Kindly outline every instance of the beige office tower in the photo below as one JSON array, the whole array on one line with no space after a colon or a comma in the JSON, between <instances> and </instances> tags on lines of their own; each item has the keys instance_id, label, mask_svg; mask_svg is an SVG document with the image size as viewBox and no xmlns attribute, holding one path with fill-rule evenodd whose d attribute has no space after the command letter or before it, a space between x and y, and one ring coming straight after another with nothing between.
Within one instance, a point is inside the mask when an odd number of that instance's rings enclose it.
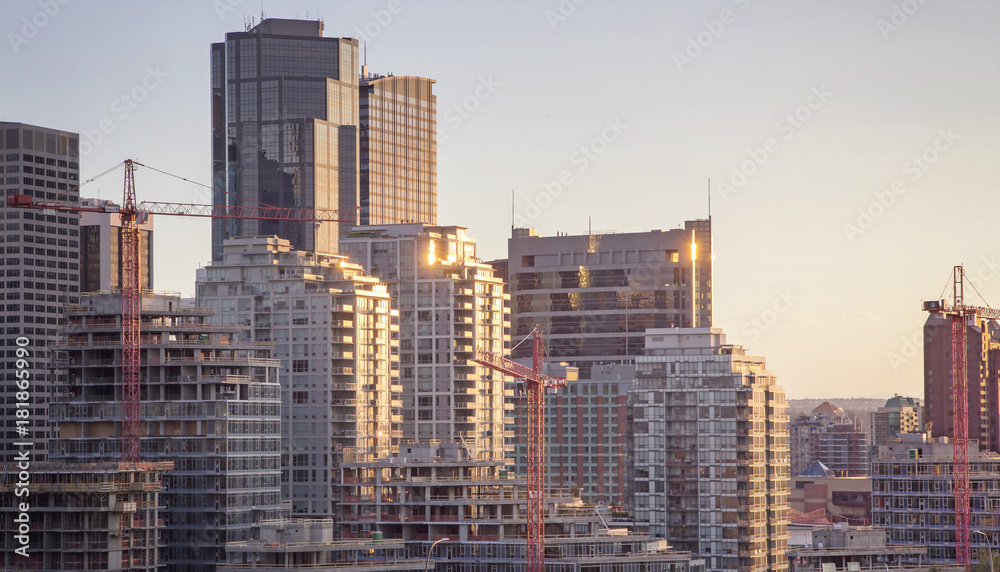
<instances>
[{"instance_id":1,"label":"beige office tower","mask_svg":"<svg viewBox=\"0 0 1000 572\"><path fill-rule=\"evenodd\" d=\"M437 224L437 121L436 96L433 92L434 80L413 76L369 75L366 69L359 85L360 125L360 225L415 223Z\"/></svg>"},{"instance_id":2,"label":"beige office tower","mask_svg":"<svg viewBox=\"0 0 1000 572\"><path fill-rule=\"evenodd\" d=\"M668 540L673 547L689 551L706 559L707 571L765 572L787 570L788 452L788 407L783 388L777 384L774 374L767 370L765 358L747 355L741 346L726 344L725 334L718 328L647 330L646 355L637 357L635 385L630 393L633 410L632 435L632 499L637 530Z\"/></svg>"},{"instance_id":3,"label":"beige office tower","mask_svg":"<svg viewBox=\"0 0 1000 572\"><path fill-rule=\"evenodd\" d=\"M292 502L292 513L336 518L337 468L342 463L370 463L391 455L399 445L399 415L396 323L386 286L343 257L292 250L289 241L275 237L231 239L224 244L222 261L213 262L197 279L197 304L214 308L217 322L242 324L244 339L274 342L273 356L281 361L282 436L282 497Z\"/></svg>"},{"instance_id":4,"label":"beige office tower","mask_svg":"<svg viewBox=\"0 0 1000 572\"><path fill-rule=\"evenodd\" d=\"M502 279L494 277L492 268L476 259L476 244L463 227L405 224L355 228L340 244L341 253L387 283L399 311L400 337L400 383L403 387L403 438L424 442L435 439L445 442L458 441L473 452L472 459L480 461L502 459L510 448L505 439L504 426L513 420L505 406L505 392L503 375L470 362L477 348L501 354L509 338L505 332L509 324Z\"/></svg>"}]
</instances>

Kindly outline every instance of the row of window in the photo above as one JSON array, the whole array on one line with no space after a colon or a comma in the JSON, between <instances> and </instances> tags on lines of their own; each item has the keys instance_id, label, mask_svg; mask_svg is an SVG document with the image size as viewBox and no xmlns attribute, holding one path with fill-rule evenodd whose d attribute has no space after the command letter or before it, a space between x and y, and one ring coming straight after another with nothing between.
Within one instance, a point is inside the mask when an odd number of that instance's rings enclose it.
<instances>
[{"instance_id":1,"label":"row of window","mask_svg":"<svg viewBox=\"0 0 1000 572\"><path fill-rule=\"evenodd\" d=\"M77 170L79 169L79 164L76 162L46 158L39 156L34 156L30 154L21 154L21 160L25 162L33 163ZM5 161L18 161L18 155L15 153L9 153L5 155Z\"/></svg>"}]
</instances>

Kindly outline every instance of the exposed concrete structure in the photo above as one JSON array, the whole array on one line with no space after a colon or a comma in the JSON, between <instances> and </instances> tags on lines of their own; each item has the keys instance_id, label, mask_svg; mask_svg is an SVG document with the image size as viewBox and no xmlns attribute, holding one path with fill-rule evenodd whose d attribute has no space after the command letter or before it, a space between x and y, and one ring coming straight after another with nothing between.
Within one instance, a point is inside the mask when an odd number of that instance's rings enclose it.
<instances>
[{"instance_id":1,"label":"exposed concrete structure","mask_svg":"<svg viewBox=\"0 0 1000 572\"><path fill-rule=\"evenodd\" d=\"M267 237L227 240L222 259L207 267L197 283L197 305L216 309L215 323L239 323L244 338L274 345L274 357L280 361L282 385L281 457L283 498L291 501L293 513L322 517L336 517L339 467L340 462L361 463L373 462L393 454L401 436L399 399L396 313L391 308L386 286L343 257L292 250L287 239Z\"/></svg>"},{"instance_id":2,"label":"exposed concrete structure","mask_svg":"<svg viewBox=\"0 0 1000 572\"><path fill-rule=\"evenodd\" d=\"M863 525L871 523L870 509L871 505L871 479L867 477L839 477L817 460L808 469L790 478L789 508L803 513L809 513L822 509L828 518L835 519L840 516L839 521L848 521L852 524ZM820 465L825 471L817 470Z\"/></svg>"},{"instance_id":3,"label":"exposed concrete structure","mask_svg":"<svg viewBox=\"0 0 1000 572\"><path fill-rule=\"evenodd\" d=\"M813 526L789 525L807 531L808 542L795 546L790 545L788 551L790 567L790 572L825 572L829 570L853 571L868 570L900 569L914 562L919 570L921 562L927 551L927 546L891 546L886 544L886 530L869 527L853 527L839 524L832 526ZM795 534L796 537L803 538L802 534Z\"/></svg>"},{"instance_id":4,"label":"exposed concrete structure","mask_svg":"<svg viewBox=\"0 0 1000 572\"><path fill-rule=\"evenodd\" d=\"M0 464L0 544L0 568L7 570L61 571L66 570L127 570L155 572L163 568L162 556L164 523L162 517L162 481L164 473L174 466L169 462L63 464L54 462L40 462L27 465ZM23 526L29 529L27 544L18 540ZM21 482L19 474L26 469L30 484Z\"/></svg>"},{"instance_id":5,"label":"exposed concrete structure","mask_svg":"<svg viewBox=\"0 0 1000 572\"><path fill-rule=\"evenodd\" d=\"M5 251L4 266L5 279L0 284L0 302L4 310L0 316L0 346L7 354L0 364L0 462L14 462L23 448L15 446L13 442L32 442L32 460L44 461L49 433L45 405L52 397L54 383L61 372L49 369L55 355L47 346L58 339L58 328L63 322L63 306L79 302L79 217L73 213L7 207L7 197L26 194L34 201L73 206L79 202L79 134L21 123L0 121L0 166L4 167L0 180L0 218L4 219L0 234L0 247ZM20 390L14 382L19 369L30 373L30 401L15 399ZM28 431L27 436L15 433L18 408L30 411L30 424L22 427ZM19 346L27 349L27 369L17 367L14 352Z\"/></svg>"},{"instance_id":6,"label":"exposed concrete structure","mask_svg":"<svg viewBox=\"0 0 1000 572\"><path fill-rule=\"evenodd\" d=\"M476 259L476 242L459 226L431 226L420 224L403 224L355 228L341 243L341 253L385 281L399 310L400 344L400 383L403 388L403 437L412 441L460 442L472 451L474 460L503 460L508 449L506 428L513 420L505 403L504 377L500 373L470 362L477 348L502 355L508 341L508 312L502 281L494 276L492 268Z\"/></svg>"},{"instance_id":7,"label":"exposed concrete structure","mask_svg":"<svg viewBox=\"0 0 1000 572\"><path fill-rule=\"evenodd\" d=\"M872 463L872 521L874 526L887 529L889 545L928 545L927 560L934 562L955 562L955 516L953 486L953 444L947 438L927 439L926 434L901 434L899 442L880 447ZM970 529L985 532L995 548L1000 537L1000 458L996 453L978 451L978 444L970 439L969 448L970 474ZM971 534L972 553L987 548L986 541L981 534Z\"/></svg>"},{"instance_id":8,"label":"exposed concrete structure","mask_svg":"<svg viewBox=\"0 0 1000 572\"><path fill-rule=\"evenodd\" d=\"M279 452L280 405L277 360L270 358L271 344L240 339L241 326L208 324L211 309L181 307L179 295L147 293L142 296L140 351L141 398L140 411L141 458L147 461L173 461L177 466L164 477L163 516L167 524L163 559L173 570L212 571L216 562L225 560L225 542L250 539L257 521L281 515ZM51 458L70 461L113 460L121 458L121 294L83 294L80 305L67 308L68 323L59 349L66 354L59 365L67 369L67 390L64 399L49 406L55 435L51 442Z\"/></svg>"},{"instance_id":9,"label":"exposed concrete structure","mask_svg":"<svg viewBox=\"0 0 1000 572\"><path fill-rule=\"evenodd\" d=\"M350 514L339 523L342 539L368 539L373 531L380 531L388 538L402 538L407 545L407 557L424 558L435 541L441 541L431 557L443 565L437 568L461 572L475 572L494 569L500 572L524 571L526 556L526 495L524 478L506 474L502 461L474 459L471 451L457 444L414 444L401 445L399 457L372 464L343 465L344 500L351 505ZM704 561L687 553L673 551L650 541L649 535L627 533L624 529L606 529L593 507L574 502L562 491L550 491L546 499L545 518L545 548L546 570L614 572L624 565L634 566L634 570L686 572L704 570Z\"/></svg>"},{"instance_id":10,"label":"exposed concrete structure","mask_svg":"<svg viewBox=\"0 0 1000 572\"><path fill-rule=\"evenodd\" d=\"M766 369L765 358L747 355L741 346L727 344L722 330L715 328L685 329L651 329L646 332L645 355L636 357L636 379L629 397L633 412L632 435L631 499L638 531L669 540L676 547L705 558L708 570L786 571L788 456L787 401L773 374Z\"/></svg>"},{"instance_id":11,"label":"exposed concrete structure","mask_svg":"<svg viewBox=\"0 0 1000 572\"><path fill-rule=\"evenodd\" d=\"M531 229L517 229L508 244L508 289L511 299L511 335L514 340L524 338L537 324L545 334L551 359L581 367L580 379L588 379L590 367L598 363L614 363L644 353L646 328L708 326L712 325L712 300L711 223L707 220L686 221L683 229L619 234L615 233L540 237ZM523 347L512 351L515 358L530 357L530 348Z\"/></svg>"},{"instance_id":12,"label":"exposed concrete structure","mask_svg":"<svg viewBox=\"0 0 1000 572\"><path fill-rule=\"evenodd\" d=\"M218 568L218 572L269 572L276 569L295 570L308 570L312 572L369 572L373 570L399 572L422 572L428 563L424 558L407 558L405 543L399 539L383 539L380 534L367 539L349 540L335 540L333 519L276 519L260 522L260 539L243 542L235 542L227 545L228 561Z\"/></svg>"}]
</instances>

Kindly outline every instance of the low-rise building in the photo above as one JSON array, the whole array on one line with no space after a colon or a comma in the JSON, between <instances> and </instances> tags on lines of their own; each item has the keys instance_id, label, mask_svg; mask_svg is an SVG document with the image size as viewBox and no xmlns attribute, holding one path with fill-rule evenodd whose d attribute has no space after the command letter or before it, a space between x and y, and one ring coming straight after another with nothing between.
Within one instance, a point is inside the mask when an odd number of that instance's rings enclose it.
<instances>
[{"instance_id":1,"label":"low-rise building","mask_svg":"<svg viewBox=\"0 0 1000 572\"><path fill-rule=\"evenodd\" d=\"M127 570L156 572L162 569L163 529L161 498L163 474L174 466L171 462L113 463L90 463L72 464L53 462L30 463L26 468L13 463L0 466L0 569L44 571L83 570ZM27 529L27 543L19 538Z\"/></svg>"},{"instance_id":2,"label":"low-rise building","mask_svg":"<svg viewBox=\"0 0 1000 572\"><path fill-rule=\"evenodd\" d=\"M837 477L834 472L819 461L815 461L810 467L791 478L789 505L791 509L805 514L821 509L830 519L850 522L857 525L870 524L870 513L871 481L870 477Z\"/></svg>"},{"instance_id":3,"label":"low-rise building","mask_svg":"<svg viewBox=\"0 0 1000 572\"><path fill-rule=\"evenodd\" d=\"M849 571L895 569L914 564L919 567L927 552L927 547L922 545L902 546L893 546L886 543L886 530L872 527L855 527L842 524L835 525L798 525L797 528L806 528L809 542L798 546L789 546L789 572L831 572L836 570ZM801 534L793 534L794 537L802 538Z\"/></svg>"}]
</instances>

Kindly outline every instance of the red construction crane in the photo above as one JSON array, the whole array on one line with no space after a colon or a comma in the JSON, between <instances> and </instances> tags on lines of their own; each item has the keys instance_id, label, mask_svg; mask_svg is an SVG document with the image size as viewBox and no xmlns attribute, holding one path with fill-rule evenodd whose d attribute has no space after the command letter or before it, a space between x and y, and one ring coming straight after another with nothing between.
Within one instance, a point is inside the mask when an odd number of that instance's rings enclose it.
<instances>
[{"instance_id":1,"label":"red construction crane","mask_svg":"<svg viewBox=\"0 0 1000 572\"><path fill-rule=\"evenodd\" d=\"M1000 309L965 305L964 296L964 268L960 265L953 268L953 302L949 307L944 300L924 301L923 306L924 311L941 314L951 320L952 348L952 362L953 442L954 452L953 485L956 531L956 562L969 570L971 566L971 542L970 519L968 429L967 324L978 316L987 319L1000 319Z\"/></svg>"},{"instance_id":2,"label":"red construction crane","mask_svg":"<svg viewBox=\"0 0 1000 572\"><path fill-rule=\"evenodd\" d=\"M146 166L127 159L124 163L125 169L124 200L122 206L85 207L34 201L31 195L15 195L8 197L7 205L11 207L74 212L104 212L119 213L121 220L122 246L122 367L123 379L122 462L138 462L140 458L140 415L139 410L140 394L139 371L140 349L139 341L141 304L139 230L139 224L145 221L149 214L222 218L271 220L309 222L354 222L353 219L341 219L336 211L327 209L281 208L268 205L250 206L236 206L151 202L135 203L134 165Z\"/></svg>"},{"instance_id":3,"label":"red construction crane","mask_svg":"<svg viewBox=\"0 0 1000 572\"><path fill-rule=\"evenodd\" d=\"M476 358L471 361L500 372L525 381L527 396L527 494L527 572L544 572L544 452L543 448L544 428L544 393L547 388L557 388L566 386L566 380L541 374L540 369L543 346L541 333L536 327L530 334L533 338L533 367L529 368L502 356L483 350L476 350Z\"/></svg>"}]
</instances>

